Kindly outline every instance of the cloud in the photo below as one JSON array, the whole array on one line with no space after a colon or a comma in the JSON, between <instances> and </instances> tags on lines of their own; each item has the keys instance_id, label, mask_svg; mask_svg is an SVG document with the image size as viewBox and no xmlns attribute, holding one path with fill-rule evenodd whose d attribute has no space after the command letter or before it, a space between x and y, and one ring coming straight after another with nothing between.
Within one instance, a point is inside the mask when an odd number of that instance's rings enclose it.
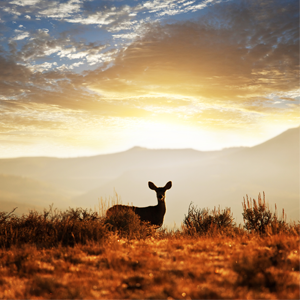
<instances>
[{"instance_id":1,"label":"cloud","mask_svg":"<svg viewBox=\"0 0 300 300\"><path fill-rule=\"evenodd\" d=\"M43 62L45 63L34 65L35 66L30 66L30 70L31 69L35 72L41 72L52 69L52 67L57 65L57 62L49 63L51 62Z\"/></svg>"},{"instance_id":2,"label":"cloud","mask_svg":"<svg viewBox=\"0 0 300 300\"><path fill-rule=\"evenodd\" d=\"M125 101L121 104L117 101L105 99L98 94L86 88L86 80L84 76L80 74L71 72L73 68L82 65L80 61L68 67L50 70L57 62L45 62L41 64L27 66L6 58L0 55L0 68L2 71L0 74L0 99L1 121L9 129L12 125L10 120L14 120L19 124L26 124L22 120L39 118L41 124L50 124L51 115L54 110L61 110L75 116L79 113L90 115L95 115L105 117L141 117L151 114L144 109L136 107L130 103ZM66 122L66 119L62 118L60 122ZM35 126L38 127L39 122L35 122ZM49 120L44 123L43 120ZM26 127L29 124L27 120Z\"/></svg>"},{"instance_id":3,"label":"cloud","mask_svg":"<svg viewBox=\"0 0 300 300\"><path fill-rule=\"evenodd\" d=\"M78 66L85 64L82 62L78 62L73 64L69 67L69 69L73 69L77 67L80 67Z\"/></svg>"},{"instance_id":4,"label":"cloud","mask_svg":"<svg viewBox=\"0 0 300 300\"><path fill-rule=\"evenodd\" d=\"M0 77L0 85L1 95L8 97L15 97L21 91L19 90L23 88L23 85L27 83L30 75L31 73L29 69L21 65L19 65L15 62L11 60L8 60L1 56L0 57L0 70L1 68Z\"/></svg>"},{"instance_id":5,"label":"cloud","mask_svg":"<svg viewBox=\"0 0 300 300\"><path fill-rule=\"evenodd\" d=\"M139 36L138 33L131 32L131 33L115 34L113 34L113 38L116 39L128 39L133 40Z\"/></svg>"},{"instance_id":6,"label":"cloud","mask_svg":"<svg viewBox=\"0 0 300 300\"><path fill-rule=\"evenodd\" d=\"M144 3L137 6L137 9L149 11L147 12L152 13L156 13L157 16L161 17L167 15L176 15L182 13L190 12L194 12L205 8L213 3L217 3L221 1L214 0L194 1L182 0L184 1L170 0L151 0L149 1L145 1Z\"/></svg>"},{"instance_id":7,"label":"cloud","mask_svg":"<svg viewBox=\"0 0 300 300\"><path fill-rule=\"evenodd\" d=\"M56 19L63 18L67 18L72 15L72 14L77 13L81 10L81 5L82 1L80 0L69 0L69 1L61 3L58 4L56 1L50 1L48 4L46 9L42 10L39 11L38 16L43 17L45 16Z\"/></svg>"},{"instance_id":8,"label":"cloud","mask_svg":"<svg viewBox=\"0 0 300 300\"><path fill-rule=\"evenodd\" d=\"M32 126L39 129L50 122L51 114L57 107L71 115L86 114L84 120L89 116L94 120L98 118L142 118L154 120L167 120L171 123L179 122L205 125L233 126L258 122L269 114L287 116L293 120L297 118L298 107L294 100L297 95L299 58L297 5L295 1L290 1L283 6L280 1L266 2L242 1L238 3L228 3L215 5L208 13L197 20L167 23L144 23L133 32L138 32L133 43L120 50L112 48L109 44L90 43L72 38L72 33L64 32L60 36L52 37L49 30L41 29L34 31L16 31L16 37L24 33L29 33L24 44L18 49L17 44L21 39L12 40L9 45L10 51L3 50L0 54L0 104L2 111L7 113L5 119L12 127L12 119L17 119L20 124L24 123L26 118L36 120ZM111 6L102 14L111 13L105 20L113 20L110 29L127 21L134 8L119 8L115 10L121 14L114 14ZM171 1L148 1L147 9L159 8L159 12L182 4L183 9L191 9L197 2ZM94 65L103 62L100 68L80 74L74 72L85 65ZM20 115L34 109L37 118L26 113L24 118L16 116L19 110ZM68 122L68 118L62 117L53 125ZM121 33L115 38L126 38L126 33ZM129 26L136 26L140 23L125 23ZM139 3L135 9L143 11ZM89 11L89 15L97 14ZM208 1L201 4L209 5Z\"/></svg>"},{"instance_id":9,"label":"cloud","mask_svg":"<svg viewBox=\"0 0 300 300\"><path fill-rule=\"evenodd\" d=\"M141 95L153 92L151 86L156 86L156 92L202 97L209 99L228 100L235 99L241 101L247 98L264 97L267 93L288 91L298 88L299 49L298 40L299 31L298 26L297 1L291 1L283 6L280 1L258 2L241 1L240 4L230 3L216 5L209 13L197 21L191 21L162 25L158 23L147 26L146 34L134 42L117 56L114 66L103 72L90 73L91 87L109 95L113 94L125 95L123 94Z\"/></svg>"},{"instance_id":10,"label":"cloud","mask_svg":"<svg viewBox=\"0 0 300 300\"><path fill-rule=\"evenodd\" d=\"M9 1L10 4L15 4L21 6L35 5L36 4L40 2L42 0L12 0L14 1Z\"/></svg>"},{"instance_id":11,"label":"cloud","mask_svg":"<svg viewBox=\"0 0 300 300\"><path fill-rule=\"evenodd\" d=\"M72 23L78 23L86 25L95 24L101 27L104 25L114 24L126 21L130 19L131 19L132 15L130 17L131 10L129 6L124 6L120 8L117 9L115 6L108 8L103 11L90 12L77 15L71 18L67 18L66 21Z\"/></svg>"},{"instance_id":12,"label":"cloud","mask_svg":"<svg viewBox=\"0 0 300 300\"><path fill-rule=\"evenodd\" d=\"M14 40L22 40L29 37L30 36L29 32L20 30L15 30L16 35L11 39Z\"/></svg>"},{"instance_id":13,"label":"cloud","mask_svg":"<svg viewBox=\"0 0 300 300\"><path fill-rule=\"evenodd\" d=\"M36 69L36 65L39 64L37 60L45 59L48 66L57 67L57 68L61 66L58 60L56 64L50 61L59 58L64 59L67 64L67 60L72 61L71 64L75 64L74 60L80 60L81 64L94 65L111 61L117 52L116 48L108 50L106 49L109 45L101 44L94 42L85 43L82 41L77 41L70 35L66 32L63 32L59 37L55 38L49 34L49 30L45 29L39 29L33 32L18 30L15 30L16 34L10 41L9 45L11 48L11 52L6 52L6 56L17 62L24 64L32 69ZM20 47L14 42L27 38L27 42Z\"/></svg>"},{"instance_id":14,"label":"cloud","mask_svg":"<svg viewBox=\"0 0 300 300\"><path fill-rule=\"evenodd\" d=\"M21 14L15 7L4 7L3 9L3 13L4 12L18 16L22 15Z\"/></svg>"},{"instance_id":15,"label":"cloud","mask_svg":"<svg viewBox=\"0 0 300 300\"><path fill-rule=\"evenodd\" d=\"M116 32L123 30L135 31L140 25L146 22L151 22L155 18L167 15L175 15L192 11L193 12L202 9L215 2L217 0L195 1L155 0L145 1L132 6L128 5L119 5L123 3L119 1L102 2L94 1L71 0L67 1L39 0L15 0L7 3L4 11L9 14L13 14L15 17L27 19L35 18L37 20L50 18L62 22L66 22L84 25L97 25L104 28L109 31Z\"/></svg>"}]
</instances>

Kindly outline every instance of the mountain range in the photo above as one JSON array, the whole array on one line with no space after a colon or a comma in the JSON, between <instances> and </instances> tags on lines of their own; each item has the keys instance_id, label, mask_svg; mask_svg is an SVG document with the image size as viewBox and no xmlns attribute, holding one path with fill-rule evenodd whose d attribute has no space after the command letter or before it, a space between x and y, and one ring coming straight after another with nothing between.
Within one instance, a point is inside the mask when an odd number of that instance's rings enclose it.
<instances>
[{"instance_id":1,"label":"mountain range","mask_svg":"<svg viewBox=\"0 0 300 300\"><path fill-rule=\"evenodd\" d=\"M148 188L148 181L152 181L158 186L164 186L166 182L172 180L173 186L166 194L167 213L165 219L165 224L171 227L174 223L178 225L182 222L191 202L199 208L230 207L237 223L242 222L242 201L246 194L253 198L257 199L258 193L265 192L267 201L274 212L275 202L280 211L284 207L288 220L299 220L299 127L290 129L275 137L259 145L249 148L230 148L217 151L207 151L203 152L190 149L161 149L157 150L135 147L124 152L89 157L69 158L53 158L45 157L0 159L0 211L8 211L15 207L18 214L27 213L29 209L41 210L52 204L59 209L74 207L94 208L98 206L100 199L108 199L117 193L123 204L132 204L136 206L145 206L157 204L154 192Z\"/></svg>"}]
</instances>

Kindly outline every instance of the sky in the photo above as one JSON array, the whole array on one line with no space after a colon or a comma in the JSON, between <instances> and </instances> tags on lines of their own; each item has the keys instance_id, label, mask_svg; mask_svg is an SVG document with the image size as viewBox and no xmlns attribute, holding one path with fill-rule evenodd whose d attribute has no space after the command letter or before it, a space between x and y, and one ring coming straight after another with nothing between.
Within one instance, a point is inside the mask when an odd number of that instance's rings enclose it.
<instances>
[{"instance_id":1,"label":"sky","mask_svg":"<svg viewBox=\"0 0 300 300\"><path fill-rule=\"evenodd\" d=\"M148 0L142 1L128 0L111 0L107 1L81 0L56 1L46 0L0 0L0 158L31 156L77 157L123 151L135 146L150 148L191 148L204 151L243 146L253 146L265 141L290 128L300 126L299 97L299 0Z\"/></svg>"}]
</instances>

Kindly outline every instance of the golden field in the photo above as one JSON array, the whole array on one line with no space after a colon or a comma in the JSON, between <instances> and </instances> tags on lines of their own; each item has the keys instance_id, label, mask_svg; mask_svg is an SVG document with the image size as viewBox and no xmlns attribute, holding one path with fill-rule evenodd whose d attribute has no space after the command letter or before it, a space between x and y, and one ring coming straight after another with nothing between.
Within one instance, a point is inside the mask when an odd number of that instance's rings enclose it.
<instances>
[{"instance_id":1,"label":"golden field","mask_svg":"<svg viewBox=\"0 0 300 300\"><path fill-rule=\"evenodd\" d=\"M39 250L36 246L14 247L8 250L0 250L0 299L79 299L140 299L144 298L157 299L299 299L299 236L288 236L278 235L264 238L248 235L233 238L224 236L189 238L178 234L141 240L120 239L117 235L113 234L102 243L91 243L69 247L60 246L55 248Z\"/></svg>"},{"instance_id":2,"label":"golden field","mask_svg":"<svg viewBox=\"0 0 300 300\"><path fill-rule=\"evenodd\" d=\"M253 201L248 199L243 204L245 227L236 226L229 209L221 210L199 209L191 204L180 230L156 229L148 224L141 223L138 217L131 211L122 212L118 215L108 217L100 216L94 212L81 209L73 209L63 212L51 209L43 213L33 212L19 217L11 213L0 212L0 299L7 299L299 299L300 278L299 267L299 224L288 224L283 218L279 219L276 213L271 213L264 200Z\"/></svg>"}]
</instances>

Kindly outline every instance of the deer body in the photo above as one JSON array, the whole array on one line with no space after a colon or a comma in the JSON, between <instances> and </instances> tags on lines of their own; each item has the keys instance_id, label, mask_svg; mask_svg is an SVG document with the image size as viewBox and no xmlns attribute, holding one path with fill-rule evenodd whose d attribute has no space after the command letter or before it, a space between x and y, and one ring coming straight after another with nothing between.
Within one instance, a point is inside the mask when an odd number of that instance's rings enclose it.
<instances>
[{"instance_id":1,"label":"deer body","mask_svg":"<svg viewBox=\"0 0 300 300\"><path fill-rule=\"evenodd\" d=\"M121 205L116 205L110 208L107 212L107 216L111 214L112 214L118 210L132 210L140 217L141 221L145 221L149 222L153 225L155 225L159 227L161 227L163 223L165 212L166 214L165 196L165 192L172 187L172 182L170 181L163 187L156 187L152 182L148 182L149 188L156 191L157 196L158 204L154 206L142 207L129 206Z\"/></svg>"}]
</instances>

